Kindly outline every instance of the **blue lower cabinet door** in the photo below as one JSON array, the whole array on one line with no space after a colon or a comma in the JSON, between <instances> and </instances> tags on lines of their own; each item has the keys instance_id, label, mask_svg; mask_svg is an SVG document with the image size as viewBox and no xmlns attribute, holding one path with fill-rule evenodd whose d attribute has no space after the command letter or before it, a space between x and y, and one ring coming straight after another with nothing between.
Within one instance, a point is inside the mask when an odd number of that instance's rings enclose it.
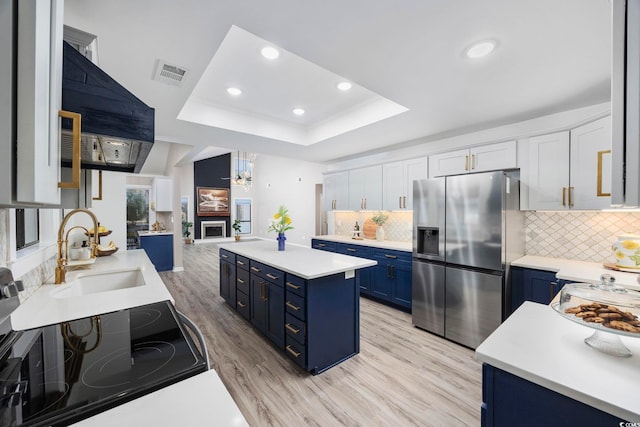
<instances>
[{"instance_id":1,"label":"blue lower cabinet door","mask_svg":"<svg viewBox=\"0 0 640 427\"><path fill-rule=\"evenodd\" d=\"M279 349L284 349L285 333L285 321L284 296L285 292L283 287L267 282L267 301L266 334L274 343Z\"/></svg>"},{"instance_id":2,"label":"blue lower cabinet door","mask_svg":"<svg viewBox=\"0 0 640 427\"><path fill-rule=\"evenodd\" d=\"M263 333L266 333L266 319L267 313L266 296L267 292L266 287L266 280L256 275L251 275L251 293L250 297L251 301L250 308L250 321L255 327Z\"/></svg>"}]
</instances>

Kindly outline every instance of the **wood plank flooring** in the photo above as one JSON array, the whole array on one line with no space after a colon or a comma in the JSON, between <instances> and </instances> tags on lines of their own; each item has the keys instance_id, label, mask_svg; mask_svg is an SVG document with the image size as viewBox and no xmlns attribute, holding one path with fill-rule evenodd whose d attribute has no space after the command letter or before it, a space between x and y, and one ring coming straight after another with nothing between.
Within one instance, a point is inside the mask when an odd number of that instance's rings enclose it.
<instances>
[{"instance_id":1,"label":"wood plank flooring","mask_svg":"<svg viewBox=\"0 0 640 427\"><path fill-rule=\"evenodd\" d=\"M475 359L472 351L413 327L410 315L361 297L361 350L359 354L319 375L313 376L300 369L224 302L219 293L217 244L185 245L184 258L185 271L159 273L175 300L177 309L191 318L202 330L207 343L211 365L217 372L250 425L256 426L480 426L481 384L481 364ZM203 425L215 425L215 420L203 420Z\"/></svg>"}]
</instances>

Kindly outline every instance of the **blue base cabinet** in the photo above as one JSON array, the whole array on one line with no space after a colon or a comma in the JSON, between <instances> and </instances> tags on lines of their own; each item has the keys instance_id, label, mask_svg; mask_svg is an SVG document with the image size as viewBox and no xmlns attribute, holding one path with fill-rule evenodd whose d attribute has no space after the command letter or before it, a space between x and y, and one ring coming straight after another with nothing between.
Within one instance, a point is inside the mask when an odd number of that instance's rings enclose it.
<instances>
[{"instance_id":1,"label":"blue base cabinet","mask_svg":"<svg viewBox=\"0 0 640 427\"><path fill-rule=\"evenodd\" d=\"M220 249L220 274L221 294L226 291L228 283L235 279L235 286L228 285L228 293L235 292L235 304L230 296L225 298L226 302L235 309L300 367L315 375L359 353L359 276L347 278L343 273L307 280L244 257L224 249Z\"/></svg>"},{"instance_id":2,"label":"blue base cabinet","mask_svg":"<svg viewBox=\"0 0 640 427\"><path fill-rule=\"evenodd\" d=\"M236 277L235 254L220 249L220 296L233 307L236 303Z\"/></svg>"},{"instance_id":3,"label":"blue base cabinet","mask_svg":"<svg viewBox=\"0 0 640 427\"><path fill-rule=\"evenodd\" d=\"M284 273L269 266L250 260L250 320L253 325L264 334L280 349L284 349L284 340L285 336L284 327L284 291L283 287L284 279Z\"/></svg>"},{"instance_id":4,"label":"blue base cabinet","mask_svg":"<svg viewBox=\"0 0 640 427\"><path fill-rule=\"evenodd\" d=\"M291 274L287 273L285 282L286 294L285 300L286 314L285 330L286 334L286 354L300 366L313 374L318 374L359 353L359 287L356 276L348 279L341 273L310 280L306 280Z\"/></svg>"},{"instance_id":5,"label":"blue base cabinet","mask_svg":"<svg viewBox=\"0 0 640 427\"><path fill-rule=\"evenodd\" d=\"M140 235L140 248L144 249L157 271L168 271L173 269L173 235L169 234L164 234L160 235L153 235L149 236L145 235Z\"/></svg>"},{"instance_id":6,"label":"blue base cabinet","mask_svg":"<svg viewBox=\"0 0 640 427\"><path fill-rule=\"evenodd\" d=\"M360 294L370 297L378 301L405 311L411 311L412 295L412 274L411 253L393 250L387 250L359 244L351 244L318 239L312 239L311 247L317 249L370 259L378 260L378 265L358 270L356 274L360 284Z\"/></svg>"},{"instance_id":7,"label":"blue base cabinet","mask_svg":"<svg viewBox=\"0 0 640 427\"><path fill-rule=\"evenodd\" d=\"M406 252L382 249L373 249L373 259L377 261L377 265L373 267L371 293L372 296L390 302L395 305L408 310L411 310L412 294L412 275L411 254Z\"/></svg>"},{"instance_id":8,"label":"blue base cabinet","mask_svg":"<svg viewBox=\"0 0 640 427\"><path fill-rule=\"evenodd\" d=\"M481 418L481 427L535 427L612 426L626 425L624 421L612 415L536 384L487 364L483 364L483 372Z\"/></svg>"},{"instance_id":9,"label":"blue base cabinet","mask_svg":"<svg viewBox=\"0 0 640 427\"><path fill-rule=\"evenodd\" d=\"M566 281L556 279L556 274L553 272L517 267L512 267L511 272L511 293L511 312L515 311L524 301L531 301L545 304L549 304L564 285Z\"/></svg>"}]
</instances>

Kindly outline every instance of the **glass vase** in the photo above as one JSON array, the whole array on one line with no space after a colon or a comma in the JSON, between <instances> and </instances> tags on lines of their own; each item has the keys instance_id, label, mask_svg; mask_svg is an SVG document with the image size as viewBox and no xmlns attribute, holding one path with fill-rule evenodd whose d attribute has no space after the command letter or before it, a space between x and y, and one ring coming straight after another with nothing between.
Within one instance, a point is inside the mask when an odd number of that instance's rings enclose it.
<instances>
[{"instance_id":1,"label":"glass vase","mask_svg":"<svg viewBox=\"0 0 640 427\"><path fill-rule=\"evenodd\" d=\"M277 242L278 240L278 251L284 251L285 249L285 242L286 238L284 233L278 233Z\"/></svg>"}]
</instances>

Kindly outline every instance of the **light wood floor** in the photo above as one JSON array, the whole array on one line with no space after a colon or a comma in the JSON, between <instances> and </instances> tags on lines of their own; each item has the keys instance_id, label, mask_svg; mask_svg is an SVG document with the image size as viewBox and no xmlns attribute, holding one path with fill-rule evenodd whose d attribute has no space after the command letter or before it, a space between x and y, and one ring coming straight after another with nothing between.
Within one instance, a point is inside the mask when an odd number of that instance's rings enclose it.
<instances>
[{"instance_id":1,"label":"light wood floor","mask_svg":"<svg viewBox=\"0 0 640 427\"><path fill-rule=\"evenodd\" d=\"M359 354L319 375L313 376L301 370L238 314L225 304L219 293L217 244L199 244L186 246L184 254L185 271L176 273L166 272L160 274L175 299L177 309L191 318L201 329L206 338L212 369L216 370L249 424L257 426L480 426L481 384L481 364L475 359L472 351L413 327L410 315L361 297L361 350Z\"/></svg>"}]
</instances>

